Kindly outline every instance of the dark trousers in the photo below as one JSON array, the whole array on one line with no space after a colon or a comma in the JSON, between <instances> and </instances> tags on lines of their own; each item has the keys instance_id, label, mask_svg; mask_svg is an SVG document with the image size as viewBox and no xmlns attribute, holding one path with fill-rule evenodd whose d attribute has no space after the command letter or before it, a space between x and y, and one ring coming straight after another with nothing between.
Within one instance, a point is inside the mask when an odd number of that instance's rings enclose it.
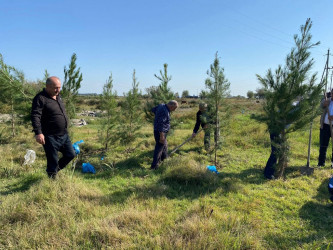
<instances>
[{"instance_id":1,"label":"dark trousers","mask_svg":"<svg viewBox=\"0 0 333 250\"><path fill-rule=\"evenodd\" d=\"M67 133L65 135L61 136L51 135L45 136L45 145L43 145L44 149L47 159L47 167L46 171L50 177L56 175L57 172L62 169L66 167L66 166L75 156L76 155L69 137ZM62 158L58 160L58 152L62 152Z\"/></svg>"},{"instance_id":2,"label":"dark trousers","mask_svg":"<svg viewBox=\"0 0 333 250\"><path fill-rule=\"evenodd\" d=\"M326 154L328 146L331 136L330 126L328 124L324 124L322 129L320 129L320 145L318 162L318 166L324 166L325 164L326 158ZM332 152L332 161L333 159L333 150Z\"/></svg>"},{"instance_id":3,"label":"dark trousers","mask_svg":"<svg viewBox=\"0 0 333 250\"><path fill-rule=\"evenodd\" d=\"M208 150L210 148L211 132L209 129L205 129L207 130L204 130L204 145L206 150ZM214 128L213 134L214 132L214 140L215 144L217 142L217 138L216 133Z\"/></svg>"},{"instance_id":4,"label":"dark trousers","mask_svg":"<svg viewBox=\"0 0 333 250\"><path fill-rule=\"evenodd\" d=\"M274 176L275 171L275 167L277 163L277 155L276 155L278 150L276 146L277 146L278 140L278 135L274 133L270 133L271 147L271 153L269 158L266 164L266 166L264 170L264 176L268 179L272 179Z\"/></svg>"},{"instance_id":5,"label":"dark trousers","mask_svg":"<svg viewBox=\"0 0 333 250\"><path fill-rule=\"evenodd\" d=\"M156 144L155 145L153 161L151 165L152 170L153 169L157 169L160 162L167 158L168 156L167 152L168 148L166 137L167 137L167 134L165 134L165 141L163 144L159 142L160 138L160 136L159 132L154 130L154 136Z\"/></svg>"}]
</instances>

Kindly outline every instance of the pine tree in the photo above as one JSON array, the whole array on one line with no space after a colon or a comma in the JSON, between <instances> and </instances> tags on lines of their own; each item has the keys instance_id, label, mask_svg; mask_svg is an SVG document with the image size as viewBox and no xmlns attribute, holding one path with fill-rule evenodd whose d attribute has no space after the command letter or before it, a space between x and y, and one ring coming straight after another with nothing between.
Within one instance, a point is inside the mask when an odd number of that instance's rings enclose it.
<instances>
[{"instance_id":1,"label":"pine tree","mask_svg":"<svg viewBox=\"0 0 333 250\"><path fill-rule=\"evenodd\" d=\"M125 100L122 106L122 119L120 130L119 132L121 140L120 138L121 143L127 147L125 151L129 152L134 149L130 146L132 146L139 134L139 130L142 126L142 116L140 96L140 92L138 88L139 84L135 75L135 71L134 69L132 78L133 80L132 85L132 89L125 94L124 93Z\"/></svg>"},{"instance_id":2,"label":"pine tree","mask_svg":"<svg viewBox=\"0 0 333 250\"><path fill-rule=\"evenodd\" d=\"M250 99L252 99L254 96L254 92L249 90L247 93L247 97Z\"/></svg>"},{"instance_id":3,"label":"pine tree","mask_svg":"<svg viewBox=\"0 0 333 250\"><path fill-rule=\"evenodd\" d=\"M16 116L22 108L22 106L26 106L26 104L32 97L27 95L24 84L25 80L23 72L22 72L11 66L9 66L4 63L2 55L0 53L0 99L2 103L9 105L10 109L11 119L11 127L12 137L16 137L16 131L15 127L16 123Z\"/></svg>"},{"instance_id":4,"label":"pine tree","mask_svg":"<svg viewBox=\"0 0 333 250\"><path fill-rule=\"evenodd\" d=\"M38 79L35 81L33 81L27 82L29 92L31 92L32 96L34 96L38 93L42 91L45 86L47 80L50 76L47 70L45 69L43 78L42 79ZM31 102L30 105L31 107Z\"/></svg>"},{"instance_id":5,"label":"pine tree","mask_svg":"<svg viewBox=\"0 0 333 250\"><path fill-rule=\"evenodd\" d=\"M210 119L210 121L206 121L211 124L208 129L214 132L214 142L214 156L215 154L214 160L216 166L217 164L217 151L221 146L222 142L220 133L222 128L224 128L224 132L228 124L230 113L227 105L225 99L229 94L230 83L227 79L224 74L224 68L221 67L217 51L216 53L214 63L210 65L210 70L207 71L208 78L205 81L205 85L208 90L207 97L208 111L208 116Z\"/></svg>"},{"instance_id":6,"label":"pine tree","mask_svg":"<svg viewBox=\"0 0 333 250\"><path fill-rule=\"evenodd\" d=\"M168 101L173 100L175 97L174 93L171 90L168 84L171 81L172 77L168 75L167 69L168 65L169 64L164 64L164 71L160 70L160 75L158 75L154 74L154 75L160 82L160 83L157 87L153 86L147 89L148 98L144 109L146 115L146 119L150 122L152 122L154 118L153 114L151 113L151 109L155 106L161 103L168 103Z\"/></svg>"},{"instance_id":7,"label":"pine tree","mask_svg":"<svg viewBox=\"0 0 333 250\"><path fill-rule=\"evenodd\" d=\"M182 93L182 98L187 98L185 97L189 96L189 91L188 90L184 90Z\"/></svg>"},{"instance_id":8,"label":"pine tree","mask_svg":"<svg viewBox=\"0 0 333 250\"><path fill-rule=\"evenodd\" d=\"M112 73L111 73L106 83L103 87L103 92L101 96L101 110L107 112L103 118L103 128L100 133L100 138L105 146L104 148L107 152L110 144L114 144L118 139L118 130L117 132L119 122L119 118L117 110L117 103L116 98L117 94L116 91L113 91L113 82Z\"/></svg>"},{"instance_id":9,"label":"pine tree","mask_svg":"<svg viewBox=\"0 0 333 250\"><path fill-rule=\"evenodd\" d=\"M269 69L265 77L257 75L258 80L262 84L265 91L265 101L263 104L263 113L253 118L267 124L269 132L279 135L276 143L278 160L276 168L276 174L278 178L282 177L287 166L289 150L288 134L302 128L309 123L312 119L318 115L318 106L320 102L323 83L316 84L317 77L317 73L310 75L314 60L310 56L310 50L320 43L311 43L312 35L309 33L312 25L311 19L307 19L306 23L300 27L301 34L294 36L295 47L291 49L291 52L286 56L285 66L278 66L274 73ZM297 106L293 105L294 101L299 101Z\"/></svg>"},{"instance_id":10,"label":"pine tree","mask_svg":"<svg viewBox=\"0 0 333 250\"><path fill-rule=\"evenodd\" d=\"M43 82L46 83L47 80L50 76L46 68L44 72Z\"/></svg>"},{"instance_id":11,"label":"pine tree","mask_svg":"<svg viewBox=\"0 0 333 250\"><path fill-rule=\"evenodd\" d=\"M204 100L205 99L207 98L208 94L208 92L204 90L201 90L200 94L199 95L200 99Z\"/></svg>"},{"instance_id":12,"label":"pine tree","mask_svg":"<svg viewBox=\"0 0 333 250\"><path fill-rule=\"evenodd\" d=\"M70 119L74 118L76 114L76 110L75 106L77 102L78 90L80 89L82 80L83 80L82 75L82 73L80 73L80 68L77 68L76 61L77 57L75 53L72 54L69 66L69 68L64 67L64 74L65 76L62 89L62 97L65 103L67 113Z\"/></svg>"}]
</instances>

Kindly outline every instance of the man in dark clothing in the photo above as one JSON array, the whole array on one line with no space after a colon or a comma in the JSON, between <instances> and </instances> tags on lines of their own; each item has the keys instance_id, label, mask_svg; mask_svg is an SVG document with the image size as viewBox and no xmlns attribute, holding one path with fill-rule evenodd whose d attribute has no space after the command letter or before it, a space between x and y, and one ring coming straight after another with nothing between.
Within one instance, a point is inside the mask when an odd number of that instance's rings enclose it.
<instances>
[{"instance_id":1,"label":"man in dark clothing","mask_svg":"<svg viewBox=\"0 0 333 250\"><path fill-rule=\"evenodd\" d=\"M281 138L281 132L282 134L281 128L280 128L280 132L275 132L278 131L276 128L274 129L269 130L271 146L271 153L264 170L264 174L265 178L270 180L275 179L275 171L278 160L281 147L282 143ZM293 108L290 112L290 115L291 114L296 111L299 107L299 101L294 101L292 104ZM284 130L286 130L290 128L291 124L288 124L284 126Z\"/></svg>"},{"instance_id":2,"label":"man in dark clothing","mask_svg":"<svg viewBox=\"0 0 333 250\"><path fill-rule=\"evenodd\" d=\"M211 132L208 126L209 123L211 122L208 115L207 108L207 104L205 103L200 103L199 106L199 110L196 115L196 123L194 128L193 131L192 137L195 137L200 127L200 124L204 131L205 133L204 138L204 142L205 148L207 151L210 147L210 132ZM216 142L216 136L214 136L215 140Z\"/></svg>"},{"instance_id":3,"label":"man in dark clothing","mask_svg":"<svg viewBox=\"0 0 333 250\"><path fill-rule=\"evenodd\" d=\"M154 124L154 136L156 144L155 145L154 156L153 161L151 165L151 169L157 169L160 162L167 158L167 150L168 150L166 137L168 132L170 128L170 112L172 112L177 109L178 105L177 101L173 100L166 104L161 104L153 108L152 111L155 115Z\"/></svg>"},{"instance_id":4,"label":"man in dark clothing","mask_svg":"<svg viewBox=\"0 0 333 250\"><path fill-rule=\"evenodd\" d=\"M266 164L264 171L264 175L266 179L274 179L275 167L277 163L277 158L278 148L280 145L279 135L277 133L271 132L270 133L271 149L271 153L269 158Z\"/></svg>"},{"instance_id":5,"label":"man in dark clothing","mask_svg":"<svg viewBox=\"0 0 333 250\"><path fill-rule=\"evenodd\" d=\"M320 121L320 145L318 162L318 166L321 167L325 166L326 157L328 145L331 138L331 129L333 117L333 88L330 93L326 93L328 98L323 99L321 102L320 106L323 112L322 113ZM332 156L331 161L332 159L331 167L333 167L333 150L332 152Z\"/></svg>"},{"instance_id":6,"label":"man in dark clothing","mask_svg":"<svg viewBox=\"0 0 333 250\"><path fill-rule=\"evenodd\" d=\"M59 95L61 86L61 82L59 78L54 76L48 78L46 82L46 88L41 92L37 94L33 100L31 115L33 130L35 133L35 138L37 142L43 146L47 159L47 167L46 172L50 178L55 178L58 171L62 169L75 157L75 153L67 131L68 124L69 120L66 114L64 105ZM62 152L62 158L58 161L58 152Z\"/></svg>"}]
</instances>

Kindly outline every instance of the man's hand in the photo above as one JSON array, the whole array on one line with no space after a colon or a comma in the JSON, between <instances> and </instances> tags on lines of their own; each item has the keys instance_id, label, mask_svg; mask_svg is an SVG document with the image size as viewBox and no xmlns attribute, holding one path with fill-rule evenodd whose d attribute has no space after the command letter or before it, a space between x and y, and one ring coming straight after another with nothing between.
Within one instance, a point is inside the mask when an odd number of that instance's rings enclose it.
<instances>
[{"instance_id":1,"label":"man's hand","mask_svg":"<svg viewBox=\"0 0 333 250\"><path fill-rule=\"evenodd\" d=\"M159 142L162 144L166 143L165 142L165 137L163 132L160 132L160 138Z\"/></svg>"},{"instance_id":2,"label":"man's hand","mask_svg":"<svg viewBox=\"0 0 333 250\"><path fill-rule=\"evenodd\" d=\"M35 136L36 142L42 145L46 144L45 143L45 139L43 134L40 134Z\"/></svg>"},{"instance_id":3,"label":"man's hand","mask_svg":"<svg viewBox=\"0 0 333 250\"><path fill-rule=\"evenodd\" d=\"M196 136L196 133L192 133L192 138Z\"/></svg>"},{"instance_id":4,"label":"man's hand","mask_svg":"<svg viewBox=\"0 0 333 250\"><path fill-rule=\"evenodd\" d=\"M329 116L328 115L328 120L333 121L333 115Z\"/></svg>"}]
</instances>

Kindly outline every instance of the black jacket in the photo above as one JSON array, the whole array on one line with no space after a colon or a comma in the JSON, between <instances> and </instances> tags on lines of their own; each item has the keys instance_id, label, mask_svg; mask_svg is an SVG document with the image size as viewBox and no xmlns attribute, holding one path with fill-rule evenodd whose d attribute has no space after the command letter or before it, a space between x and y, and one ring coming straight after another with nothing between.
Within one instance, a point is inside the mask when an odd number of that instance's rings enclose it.
<instances>
[{"instance_id":1,"label":"black jacket","mask_svg":"<svg viewBox=\"0 0 333 250\"><path fill-rule=\"evenodd\" d=\"M33 100L32 106L31 117L33 129L36 135L40 134L49 135L63 135L67 133L68 121L69 121L65 111L65 108L60 96L57 96L56 100L50 97L45 90L37 94Z\"/></svg>"},{"instance_id":2,"label":"black jacket","mask_svg":"<svg viewBox=\"0 0 333 250\"><path fill-rule=\"evenodd\" d=\"M203 129L206 124L204 117L202 117L203 113L203 112L199 110L196 115L196 122L195 126L193 130L193 133L197 133L200 127L200 124Z\"/></svg>"}]
</instances>

